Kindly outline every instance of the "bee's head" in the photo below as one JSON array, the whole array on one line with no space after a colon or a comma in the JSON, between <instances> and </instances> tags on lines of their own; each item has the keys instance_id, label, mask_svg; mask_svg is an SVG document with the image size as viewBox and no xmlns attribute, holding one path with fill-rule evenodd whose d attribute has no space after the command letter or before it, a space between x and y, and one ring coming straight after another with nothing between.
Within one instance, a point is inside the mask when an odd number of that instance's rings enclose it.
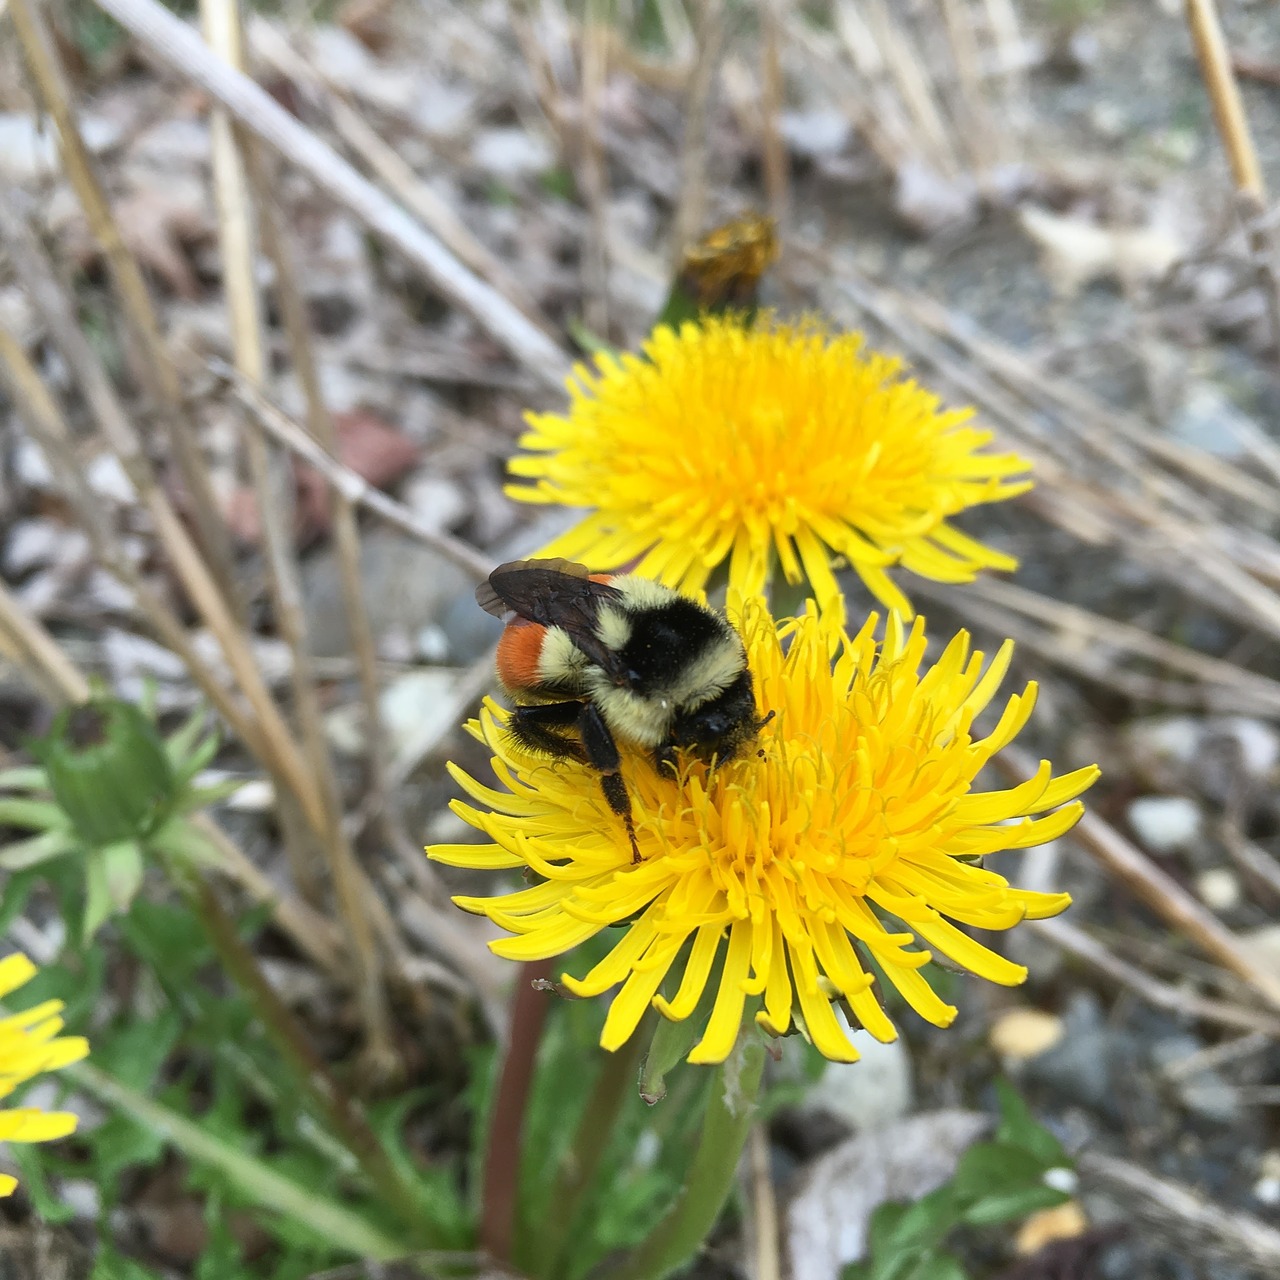
<instances>
[{"instance_id":1,"label":"bee's head","mask_svg":"<svg viewBox=\"0 0 1280 1280\"><path fill-rule=\"evenodd\" d=\"M733 758L754 738L759 724L750 673L745 668L734 682L711 700L677 715L672 727L672 742L689 750L700 759L709 762L714 758L721 762Z\"/></svg>"}]
</instances>

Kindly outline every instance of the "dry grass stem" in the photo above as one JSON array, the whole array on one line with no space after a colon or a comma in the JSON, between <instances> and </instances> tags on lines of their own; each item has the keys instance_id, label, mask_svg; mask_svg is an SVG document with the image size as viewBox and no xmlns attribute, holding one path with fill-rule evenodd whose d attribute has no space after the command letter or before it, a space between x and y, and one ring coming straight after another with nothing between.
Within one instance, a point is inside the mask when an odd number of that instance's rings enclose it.
<instances>
[{"instance_id":1,"label":"dry grass stem","mask_svg":"<svg viewBox=\"0 0 1280 1280\"><path fill-rule=\"evenodd\" d=\"M1265 886L1271 894L1280 900L1280 860L1245 835L1235 822L1223 822L1219 828L1219 836L1231 859L1245 876Z\"/></svg>"},{"instance_id":2,"label":"dry grass stem","mask_svg":"<svg viewBox=\"0 0 1280 1280\"><path fill-rule=\"evenodd\" d=\"M214 105L210 114L211 159L222 263L222 276L234 359L243 376L258 384L263 381L267 365L254 259L255 218L247 190L247 177L235 138L233 118L222 108ZM282 589L277 571L281 530L289 521L281 519L266 449L259 436L252 434L245 447L267 554L265 558L267 580L281 633L291 652L291 680L297 704L300 684L309 683L303 654L289 626L293 615L282 602ZM284 847L294 883L307 901L317 906L322 900L322 886L313 854L316 838L310 838L295 805L283 796L279 808ZM205 38L232 66L243 67L243 42L235 0L202 0L200 11ZM304 730L303 743L313 777L324 779L316 767L313 742Z\"/></svg>"},{"instance_id":3,"label":"dry grass stem","mask_svg":"<svg viewBox=\"0 0 1280 1280\"><path fill-rule=\"evenodd\" d=\"M889 4L884 0L865 0L868 17L867 26L880 49L884 64L899 94L914 128L918 154L930 161L940 173L950 177L957 176L966 169L956 152L951 132L948 128L935 97L931 79L919 54L900 27Z\"/></svg>"},{"instance_id":4,"label":"dry grass stem","mask_svg":"<svg viewBox=\"0 0 1280 1280\"><path fill-rule=\"evenodd\" d=\"M748 1142L747 1165L751 1224L750 1253L753 1266L750 1273L754 1280L781 1280L782 1274L777 1200L771 1167L767 1124L758 1124L752 1129Z\"/></svg>"},{"instance_id":5,"label":"dry grass stem","mask_svg":"<svg viewBox=\"0 0 1280 1280\"><path fill-rule=\"evenodd\" d=\"M1116 545L1182 591L1194 596L1214 611L1237 620L1245 616L1272 636L1280 636L1280 596L1256 576L1259 545L1271 546L1268 540L1232 528L1196 495L1136 456L1126 444L1099 431L1055 439L1038 426L1028 411L906 314L899 297L846 271L841 271L837 290L907 347L917 359L933 367L958 393L980 406L988 420L1005 429L1032 461L1040 485L1023 503L1042 517L1092 546ZM1077 445L1085 444L1105 466L1099 473L1116 479L1104 489L1095 475L1080 476L1071 468L1083 468ZM1071 429L1070 414L1058 418L1064 428ZM1186 515L1188 505L1196 510L1196 519ZM1162 507L1160 496L1176 509Z\"/></svg>"},{"instance_id":6,"label":"dry grass stem","mask_svg":"<svg viewBox=\"0 0 1280 1280\"><path fill-rule=\"evenodd\" d=\"M102 249L128 332L137 352L133 365L155 405L186 492L186 500L205 559L228 600L237 605L231 541L215 500L177 374L163 340L149 292L137 262L125 244L76 122L71 90L37 0L13 0L12 20L43 109L53 118L58 133L62 163L86 216L91 232Z\"/></svg>"},{"instance_id":7,"label":"dry grass stem","mask_svg":"<svg viewBox=\"0 0 1280 1280\"><path fill-rule=\"evenodd\" d=\"M325 735L323 716L312 671L299 574L294 556L288 492L263 435L250 429L245 443L262 529L268 582L277 629L291 653L291 683L304 754L325 808L325 824L316 835L327 860L356 972L355 989L367 1038L367 1053L381 1075L393 1071L395 1060L382 966L365 904L372 891L359 872L342 824L340 790ZM248 384L263 385L267 369L255 255L255 211L248 171L231 117L223 111L214 111L213 161L223 256L224 278L237 369ZM237 68L243 63L243 37L237 0L202 0L201 9L206 35L216 52ZM304 849L290 842L295 851L291 866L300 888L318 900L318 885ZM281 258L282 236L273 219L273 244ZM294 322L306 327L295 288ZM309 393L320 396L313 369ZM311 412L328 420L320 403Z\"/></svg>"},{"instance_id":8,"label":"dry grass stem","mask_svg":"<svg viewBox=\"0 0 1280 1280\"><path fill-rule=\"evenodd\" d=\"M73 307L45 250L9 194L0 189L0 238L8 242L16 273L64 357L104 437L119 460L154 523L160 543L196 607L217 638L237 686L253 710L257 723L248 740L269 770L300 803L310 825L318 832L324 831L325 811L321 796L266 685L249 644L195 544L160 485L147 454L98 357L78 325Z\"/></svg>"},{"instance_id":9,"label":"dry grass stem","mask_svg":"<svg viewBox=\"0 0 1280 1280\"><path fill-rule=\"evenodd\" d=\"M1211 100L1218 129L1223 141L1237 190L1261 211L1266 201L1265 184L1237 83L1215 0L1186 0L1185 7L1202 75Z\"/></svg>"},{"instance_id":10,"label":"dry grass stem","mask_svg":"<svg viewBox=\"0 0 1280 1280\"><path fill-rule=\"evenodd\" d=\"M707 217L708 143L709 113L716 72L725 42L726 16L724 0L702 0L698 7L696 59L686 92L680 162L680 180L677 203L671 222L670 263L677 263L685 248L701 234Z\"/></svg>"},{"instance_id":11,"label":"dry grass stem","mask_svg":"<svg viewBox=\"0 0 1280 1280\"><path fill-rule=\"evenodd\" d=\"M781 58L781 30L783 25L781 11L789 0L760 0L758 13L761 31L761 117L762 163L767 210L778 228L780 242L785 244L788 212L790 201L790 160L781 129L781 116L785 103L785 88Z\"/></svg>"},{"instance_id":12,"label":"dry grass stem","mask_svg":"<svg viewBox=\"0 0 1280 1280\"><path fill-rule=\"evenodd\" d=\"M1263 1034L1280 1040L1280 1019L1265 1012L1202 996L1162 981L1123 959L1082 929L1060 917L1026 922L1026 927L1137 995L1153 1006L1181 1015L1189 1014L1205 1022Z\"/></svg>"},{"instance_id":13,"label":"dry grass stem","mask_svg":"<svg viewBox=\"0 0 1280 1280\"><path fill-rule=\"evenodd\" d=\"M1268 311L1273 349L1280 358L1280 277L1277 273L1275 243L1265 221L1267 194L1263 175L1241 97L1235 69L1221 25L1216 0L1185 0L1185 8L1202 76L1213 107L1216 124L1226 150L1245 225Z\"/></svg>"},{"instance_id":14,"label":"dry grass stem","mask_svg":"<svg viewBox=\"0 0 1280 1280\"><path fill-rule=\"evenodd\" d=\"M882 164L891 171L918 150L901 103L887 81L884 58L875 37L854 0L836 0L835 25L840 44L825 41L808 23L795 16L788 16L787 35L792 42L806 48L819 67L837 77L851 117ZM840 52L846 53L853 66L851 75Z\"/></svg>"},{"instance_id":15,"label":"dry grass stem","mask_svg":"<svg viewBox=\"0 0 1280 1280\"><path fill-rule=\"evenodd\" d=\"M1258 963L1245 945L1185 889L1152 862L1149 857L1093 812L1087 810L1073 831L1073 838L1085 847L1113 877L1124 884L1163 919L1221 965L1247 983L1272 1007L1280 1010L1280 977ZM1035 773L1035 762L1021 749L1011 746L992 762L1007 778L1021 782Z\"/></svg>"},{"instance_id":16,"label":"dry grass stem","mask_svg":"<svg viewBox=\"0 0 1280 1280\"><path fill-rule=\"evenodd\" d=\"M366 180L351 165L271 98L261 87L211 52L191 29L154 0L97 0L100 6L165 63L205 89L241 123L407 257L434 286L471 315L497 341L545 385L560 390L571 365L564 352L496 290L477 277L403 209Z\"/></svg>"},{"instance_id":17,"label":"dry grass stem","mask_svg":"<svg viewBox=\"0 0 1280 1280\"><path fill-rule=\"evenodd\" d=\"M583 251L584 309L587 326L594 334L606 339L609 331L608 171L603 137L602 98L607 82L610 21L604 0L587 0L581 43L581 86L582 108L581 161L582 186L588 208L587 235Z\"/></svg>"},{"instance_id":18,"label":"dry grass stem","mask_svg":"<svg viewBox=\"0 0 1280 1280\"><path fill-rule=\"evenodd\" d=\"M1000 131L994 128L985 95L985 82L981 72L979 47L972 23L972 13L966 0L943 0L942 7L956 73L956 89L952 114L958 125L957 134L970 158L972 168L981 175L994 167L1000 159Z\"/></svg>"}]
</instances>

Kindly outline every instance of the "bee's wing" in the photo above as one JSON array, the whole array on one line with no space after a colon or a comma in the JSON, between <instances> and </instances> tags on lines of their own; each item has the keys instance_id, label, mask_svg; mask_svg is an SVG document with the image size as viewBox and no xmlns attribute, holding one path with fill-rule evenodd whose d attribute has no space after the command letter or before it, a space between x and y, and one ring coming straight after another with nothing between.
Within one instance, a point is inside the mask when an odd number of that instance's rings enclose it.
<instances>
[{"instance_id":1,"label":"bee's wing","mask_svg":"<svg viewBox=\"0 0 1280 1280\"><path fill-rule=\"evenodd\" d=\"M511 562L498 566L476 590L476 600L485 611L501 618L511 611L530 622L564 629L581 652L613 676L618 663L617 656L600 641L596 632L596 621L600 603L621 597L621 592L608 584L592 580L586 567L564 559L535 559Z\"/></svg>"}]
</instances>

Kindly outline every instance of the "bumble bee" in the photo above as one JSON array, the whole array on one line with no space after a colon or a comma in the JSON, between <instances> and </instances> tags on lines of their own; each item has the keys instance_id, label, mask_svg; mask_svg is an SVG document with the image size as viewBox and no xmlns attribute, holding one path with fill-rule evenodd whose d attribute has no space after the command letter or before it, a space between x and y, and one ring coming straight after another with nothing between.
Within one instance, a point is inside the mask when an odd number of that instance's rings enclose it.
<instances>
[{"instance_id":1,"label":"bumble bee","mask_svg":"<svg viewBox=\"0 0 1280 1280\"><path fill-rule=\"evenodd\" d=\"M507 623L498 645L496 672L515 704L509 725L516 739L532 752L584 762L599 772L606 802L624 821L636 863L640 860L628 795L620 773L619 741L645 750L659 769L674 768L677 747L708 763L728 761L750 744L767 719L758 719L744 645L736 630L718 613L656 582L632 575L591 574L584 566L560 559L515 561L497 567L475 593L480 606Z\"/></svg>"}]
</instances>

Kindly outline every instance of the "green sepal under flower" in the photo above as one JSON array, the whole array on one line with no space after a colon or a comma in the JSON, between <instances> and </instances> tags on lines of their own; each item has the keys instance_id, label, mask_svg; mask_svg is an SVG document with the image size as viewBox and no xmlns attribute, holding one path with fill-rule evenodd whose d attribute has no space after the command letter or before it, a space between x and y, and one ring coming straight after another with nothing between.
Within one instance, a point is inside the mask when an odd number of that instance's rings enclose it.
<instances>
[{"instance_id":1,"label":"green sepal under flower","mask_svg":"<svg viewBox=\"0 0 1280 1280\"><path fill-rule=\"evenodd\" d=\"M158 731L152 718L138 706L105 695L59 713L48 735L28 745L43 767L0 771L0 826L29 830L34 834L0 847L0 869L17 872L72 854L82 859L85 878L83 936L89 940L111 915L127 910L141 886L148 858L161 858L176 865L215 862L218 851L187 815L228 796L240 782L196 787L194 778L217 754L218 736L206 732L204 711L197 711L166 740Z\"/></svg>"}]
</instances>

